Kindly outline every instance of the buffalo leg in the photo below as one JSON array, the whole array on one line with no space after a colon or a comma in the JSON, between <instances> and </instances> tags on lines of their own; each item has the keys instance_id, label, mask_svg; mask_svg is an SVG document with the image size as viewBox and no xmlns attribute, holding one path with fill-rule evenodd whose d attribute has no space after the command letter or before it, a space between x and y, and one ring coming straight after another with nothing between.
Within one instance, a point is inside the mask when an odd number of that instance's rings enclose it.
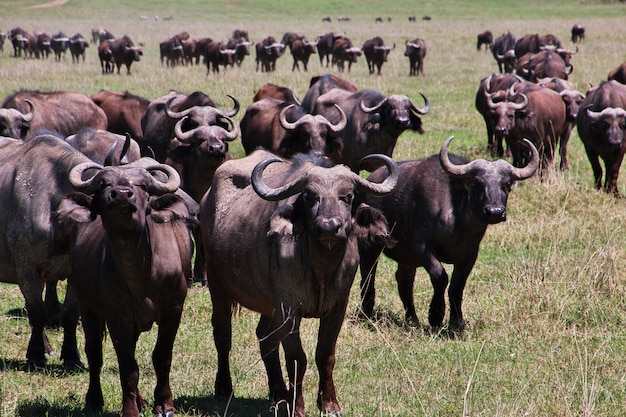
<instances>
[{"instance_id":1,"label":"buffalo leg","mask_svg":"<svg viewBox=\"0 0 626 417\"><path fill-rule=\"evenodd\" d=\"M340 302L335 306L331 312L320 319L320 324L318 334L318 341L315 354L315 359L319 374L319 388L318 392L317 405L322 414L341 416L341 408L338 402L333 377L333 373L335 362L336 343L346 313L348 298L348 294L344 294L343 297L344 302Z\"/></svg>"},{"instance_id":2,"label":"buffalo leg","mask_svg":"<svg viewBox=\"0 0 626 417\"><path fill-rule=\"evenodd\" d=\"M44 302L45 303L48 317L48 324L55 327L59 325L62 318L61 304L60 304L57 293L57 285L58 281L47 281L45 285L45 289Z\"/></svg>"},{"instance_id":3,"label":"buffalo leg","mask_svg":"<svg viewBox=\"0 0 626 417\"><path fill-rule=\"evenodd\" d=\"M596 189L600 190L602 187L602 174L603 174L599 159L599 155L593 150L585 145L586 152L589 160L591 164L594 176L595 184Z\"/></svg>"},{"instance_id":4,"label":"buffalo leg","mask_svg":"<svg viewBox=\"0 0 626 417\"><path fill-rule=\"evenodd\" d=\"M81 317L85 336L85 351L89 368L89 385L86 397L86 409L98 412L102 411L104 403L100 380L101 369L103 363L102 346L102 342L104 335L104 320L96 314L82 309Z\"/></svg>"},{"instance_id":5,"label":"buffalo leg","mask_svg":"<svg viewBox=\"0 0 626 417\"><path fill-rule=\"evenodd\" d=\"M154 403L153 414L159 416L166 416L174 413L173 397L170 385L170 375L173 347L182 314L182 303L178 303L165 314L159 324L159 329L155 348L152 355L152 359L157 381L154 393Z\"/></svg>"},{"instance_id":6,"label":"buffalo leg","mask_svg":"<svg viewBox=\"0 0 626 417\"><path fill-rule=\"evenodd\" d=\"M123 318L122 317L112 320L107 320L107 324L109 331L116 353L119 365L119 376L122 389L122 417L138 417L140 413L145 407L146 403L139 391L138 385L139 379L139 372L138 365L135 359L135 353L139 332L129 328L122 322Z\"/></svg>"},{"instance_id":7,"label":"buffalo leg","mask_svg":"<svg viewBox=\"0 0 626 417\"><path fill-rule=\"evenodd\" d=\"M307 366L307 360L306 355L302 347L299 330L300 321L300 317L293 317L289 326L291 329L287 335L282 340L282 344L285 354L285 359L289 382L289 392L293 395L289 395L290 405L295 404L295 416L305 416L304 409L304 401L302 385Z\"/></svg>"},{"instance_id":8,"label":"buffalo leg","mask_svg":"<svg viewBox=\"0 0 626 417\"><path fill-rule=\"evenodd\" d=\"M229 355L232 345L232 301L218 288L218 284L211 280L209 280L208 284L211 295L213 310L212 317L213 335L218 357L218 366L215 383L215 396L229 397L233 392L232 382L230 374Z\"/></svg>"},{"instance_id":9,"label":"buffalo leg","mask_svg":"<svg viewBox=\"0 0 626 417\"><path fill-rule=\"evenodd\" d=\"M567 147L573 126L571 122L567 122L565 127L560 137L559 143L560 165L560 170L564 171L569 169L569 165L567 157Z\"/></svg>"},{"instance_id":10,"label":"buffalo leg","mask_svg":"<svg viewBox=\"0 0 626 417\"><path fill-rule=\"evenodd\" d=\"M34 369L38 367L44 367L46 363L45 353L46 349L45 346L47 339L44 333L44 329L47 319L46 308L41 296L43 286L39 281L38 275L25 273L21 281L27 284L25 285L20 284L20 289L24 297L29 322L31 329L31 333L26 355L28 369Z\"/></svg>"},{"instance_id":11,"label":"buffalo leg","mask_svg":"<svg viewBox=\"0 0 626 417\"><path fill-rule=\"evenodd\" d=\"M75 292L74 287L68 283L62 313L62 325L64 333L60 359L63 361L65 367L71 370L83 367L78 350L76 336L76 330L79 317L78 304Z\"/></svg>"},{"instance_id":12,"label":"buffalo leg","mask_svg":"<svg viewBox=\"0 0 626 417\"><path fill-rule=\"evenodd\" d=\"M463 317L462 308L462 299L467 279L474 265L477 256L477 252L472 258L465 262L455 265L454 268L448 291L448 296L450 305L449 331L454 334L459 334L464 330L466 323Z\"/></svg>"},{"instance_id":13,"label":"buffalo leg","mask_svg":"<svg viewBox=\"0 0 626 417\"><path fill-rule=\"evenodd\" d=\"M294 317L287 312L279 308L274 316L261 315L256 331L257 339L258 337L261 356L265 366L268 379L269 393L270 398L273 403L277 403L283 400L289 401L280 363L279 348L281 342L289 333L292 329L294 324ZM285 314L278 314L282 311Z\"/></svg>"},{"instance_id":14,"label":"buffalo leg","mask_svg":"<svg viewBox=\"0 0 626 417\"><path fill-rule=\"evenodd\" d=\"M360 269L361 277L360 288L362 313L365 318L371 318L373 313L373 309L375 302L375 281L378 259L381 253L380 248L368 247L366 248L360 248Z\"/></svg>"},{"instance_id":15,"label":"buffalo leg","mask_svg":"<svg viewBox=\"0 0 626 417\"><path fill-rule=\"evenodd\" d=\"M429 309L429 324L434 328L441 328L443 324L443 320L445 315L445 291L447 287L449 279L447 274L441 263L432 256L430 257L429 263L425 267L430 277L433 288L433 295Z\"/></svg>"},{"instance_id":16,"label":"buffalo leg","mask_svg":"<svg viewBox=\"0 0 626 417\"><path fill-rule=\"evenodd\" d=\"M612 194L616 197L619 197L620 195L618 187L618 182L619 170L622 163L623 157L623 153L619 153L616 157L612 156L605 158L605 165L606 171L604 188L606 192Z\"/></svg>"},{"instance_id":17,"label":"buffalo leg","mask_svg":"<svg viewBox=\"0 0 626 417\"><path fill-rule=\"evenodd\" d=\"M398 266L395 277L397 282L399 295L403 304L405 312L405 319L407 323L415 326L419 326L419 320L416 313L413 294L416 267L407 266L398 264Z\"/></svg>"}]
</instances>

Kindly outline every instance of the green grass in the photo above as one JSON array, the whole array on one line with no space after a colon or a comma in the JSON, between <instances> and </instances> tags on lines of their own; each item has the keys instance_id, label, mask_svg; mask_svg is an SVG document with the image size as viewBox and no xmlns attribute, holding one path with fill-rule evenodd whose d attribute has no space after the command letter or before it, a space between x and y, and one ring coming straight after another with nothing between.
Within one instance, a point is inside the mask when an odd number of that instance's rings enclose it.
<instances>
[{"instance_id":1,"label":"green grass","mask_svg":"<svg viewBox=\"0 0 626 417\"><path fill-rule=\"evenodd\" d=\"M347 416L512 416L614 417L626 412L626 284L626 210L624 202L594 190L590 165L575 131L570 142L570 171L558 174L551 185L529 179L510 193L508 222L489 227L465 291L464 308L470 323L461 340L453 341L406 326L394 279L395 265L384 258L379 269L376 309L379 320L369 323L358 322L358 284L352 291L348 313L339 341L335 377L340 401ZM626 5L607 1L443 1L427 0L390 2L325 0L313 2L242 1L75 1L50 9L27 9L35 0L0 2L0 30L7 31L18 24L26 30L90 34L91 27L101 26L145 44L142 60L132 66L132 76L102 75L94 45L89 48L86 64L16 59L9 44L0 55L0 98L20 89L68 90L91 94L103 89L132 92L153 100L173 89L184 92L205 91L223 108L232 106L226 94L237 97L245 110L256 89L268 81L292 88L302 99L312 76L326 72L313 55L309 73L291 73L291 56L279 59L275 74L256 73L253 58L248 56L241 67L207 77L205 66L163 68L158 61L158 42L184 29L194 37L210 36L224 41L235 27L247 29L255 42L268 35L280 38L285 31L300 31L310 39L326 31L344 32L358 45L371 36L380 35L388 45L396 44L380 77L368 75L363 59L345 76L361 88L376 88L386 94L404 93L420 104L420 91L431 99L431 113L423 117L425 135L403 133L393 156L398 160L419 158L436 152L447 137L455 134L451 152L488 159L484 123L473 104L480 79L498 69L490 53L475 51L475 35L489 28L496 35L510 29L517 37L527 33L554 33L569 47L570 26L578 22L587 28L587 38L572 61L575 69L571 78L582 92L604 79L610 70L626 60L624 48ZM254 333L258 315L242 309L234 320L232 368L237 398L230 405L213 397L216 358L210 322L211 304L207 289L195 287L189 292L175 348L171 379L179 416L270 416L265 375ZM2 284L0 290L0 416L82 416L88 373L64 374L58 357L51 357L47 371L31 373L21 371L30 332L18 286ZM105 415L117 415L121 407L117 359L107 338L102 379L105 398ZM318 415L315 405L317 376L313 359L317 320L305 320L302 327L303 344L311 362L304 382L308 416ZM155 379L149 357L156 337L155 329L141 336L137 352L141 389L151 405ZM424 77L409 78L403 42L421 36L428 45ZM425 322L432 292L426 272L419 270L414 294L420 319ZM60 349L61 332L49 329L52 345ZM230 147L235 158L244 155L239 140ZM374 24L375 16L392 17L393 23ZM351 15L351 22L337 23L338 15ZM173 21L154 20L154 16L174 16ZM407 15L417 15L417 23L408 23ZM334 19L330 24L320 21L327 14ZM432 21L420 21L422 15L431 15Z\"/></svg>"}]
</instances>

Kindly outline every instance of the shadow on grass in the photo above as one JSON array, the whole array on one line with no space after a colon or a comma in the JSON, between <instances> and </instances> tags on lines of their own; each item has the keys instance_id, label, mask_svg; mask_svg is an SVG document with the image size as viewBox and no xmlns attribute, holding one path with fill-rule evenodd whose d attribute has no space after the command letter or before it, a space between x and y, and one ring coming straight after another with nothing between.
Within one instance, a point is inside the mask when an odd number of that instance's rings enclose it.
<instances>
[{"instance_id":1,"label":"shadow on grass","mask_svg":"<svg viewBox=\"0 0 626 417\"><path fill-rule=\"evenodd\" d=\"M111 417L119 416L119 413L102 413L88 412L83 409L82 401L72 396L64 399L59 403L50 404L46 399L37 398L20 402L17 407L16 412L16 416L25 417L39 417L43 416L52 417L79 417L88 416Z\"/></svg>"},{"instance_id":2,"label":"shadow on grass","mask_svg":"<svg viewBox=\"0 0 626 417\"><path fill-rule=\"evenodd\" d=\"M270 403L268 399L243 398L231 398L230 404L226 398L208 395L201 397L190 397L182 396L175 399L175 406L178 414L184 413L192 415L199 413L205 415L225 417L271 417L275 416L274 411L270 409ZM279 413L278 415L286 415L286 413Z\"/></svg>"},{"instance_id":3,"label":"shadow on grass","mask_svg":"<svg viewBox=\"0 0 626 417\"><path fill-rule=\"evenodd\" d=\"M87 368L83 366L70 369L65 367L63 364L48 364L44 367L38 367L30 370L26 360L0 358L0 372L7 371L20 371L24 372L45 374L57 378L61 378L70 377L79 373L87 372Z\"/></svg>"}]
</instances>

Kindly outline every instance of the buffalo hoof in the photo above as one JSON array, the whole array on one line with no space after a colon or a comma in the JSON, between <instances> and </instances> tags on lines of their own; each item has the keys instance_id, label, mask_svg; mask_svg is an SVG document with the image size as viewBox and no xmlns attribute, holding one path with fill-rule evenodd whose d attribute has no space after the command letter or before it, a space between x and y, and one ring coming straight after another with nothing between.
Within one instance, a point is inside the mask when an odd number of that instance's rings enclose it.
<instances>
[{"instance_id":1,"label":"buffalo hoof","mask_svg":"<svg viewBox=\"0 0 626 417\"><path fill-rule=\"evenodd\" d=\"M165 415L160 412L154 414L155 417L174 417L174 415L175 415L173 411L169 411L165 413Z\"/></svg>"},{"instance_id":2,"label":"buffalo hoof","mask_svg":"<svg viewBox=\"0 0 626 417\"><path fill-rule=\"evenodd\" d=\"M45 359L43 360L28 360L26 364L26 371L29 372L37 372L45 369L46 367L46 361Z\"/></svg>"},{"instance_id":3,"label":"buffalo hoof","mask_svg":"<svg viewBox=\"0 0 626 417\"><path fill-rule=\"evenodd\" d=\"M81 360L65 360L63 364L64 367L67 372L72 373L82 372L87 370L87 369Z\"/></svg>"}]
</instances>

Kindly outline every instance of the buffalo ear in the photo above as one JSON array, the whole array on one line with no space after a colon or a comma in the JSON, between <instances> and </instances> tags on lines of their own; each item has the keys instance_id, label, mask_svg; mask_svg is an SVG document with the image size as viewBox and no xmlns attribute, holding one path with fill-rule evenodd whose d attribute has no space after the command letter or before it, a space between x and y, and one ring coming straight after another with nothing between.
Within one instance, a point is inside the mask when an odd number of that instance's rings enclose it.
<instances>
[{"instance_id":1,"label":"buffalo ear","mask_svg":"<svg viewBox=\"0 0 626 417\"><path fill-rule=\"evenodd\" d=\"M96 217L96 215L91 208L92 202L92 198L82 193L73 193L64 197L59 204L58 208L53 214L55 221L61 224L78 223L87 223L93 221Z\"/></svg>"},{"instance_id":2,"label":"buffalo ear","mask_svg":"<svg viewBox=\"0 0 626 417\"><path fill-rule=\"evenodd\" d=\"M282 236L302 234L304 227L302 216L298 216L296 208L290 204L279 205L270 217L269 229L266 235L270 238Z\"/></svg>"},{"instance_id":3,"label":"buffalo ear","mask_svg":"<svg viewBox=\"0 0 626 417\"><path fill-rule=\"evenodd\" d=\"M152 197L149 202L148 215L157 223L165 223L182 219L188 220L190 217L189 212L186 205L182 199L176 195L170 193L157 197Z\"/></svg>"},{"instance_id":4,"label":"buffalo ear","mask_svg":"<svg viewBox=\"0 0 626 417\"><path fill-rule=\"evenodd\" d=\"M381 211L362 203L356 210L353 220L353 233L361 244L365 244L367 246L376 244L379 245L381 244L387 247L391 247L395 245L395 241L391 236L388 225L387 220Z\"/></svg>"}]
</instances>

